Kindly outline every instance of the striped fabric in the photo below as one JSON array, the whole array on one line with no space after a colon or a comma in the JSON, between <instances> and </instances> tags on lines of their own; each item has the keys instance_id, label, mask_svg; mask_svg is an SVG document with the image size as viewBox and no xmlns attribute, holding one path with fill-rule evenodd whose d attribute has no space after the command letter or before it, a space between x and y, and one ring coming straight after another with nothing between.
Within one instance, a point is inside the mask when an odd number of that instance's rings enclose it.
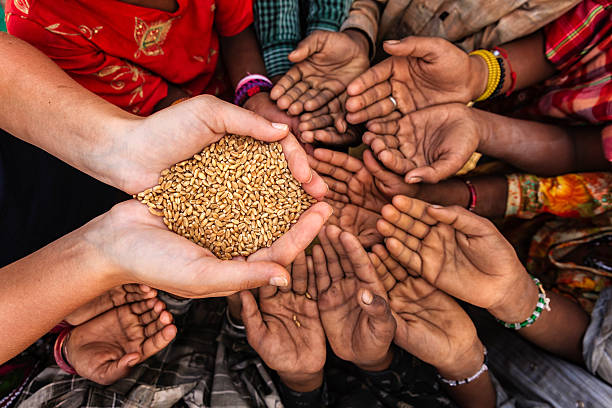
<instances>
[{"instance_id":1,"label":"striped fabric","mask_svg":"<svg viewBox=\"0 0 612 408\"><path fill-rule=\"evenodd\" d=\"M254 5L254 21L255 27L262 51L264 62L269 76L283 75L292 65L287 57L290 52L294 50L304 34L308 34L315 30L337 31L348 14L349 7L352 2L348 0L314 0L310 1L298 0L255 0Z\"/></svg>"},{"instance_id":2,"label":"striped fabric","mask_svg":"<svg viewBox=\"0 0 612 408\"><path fill-rule=\"evenodd\" d=\"M595 124L612 122L612 0L585 0L545 28L546 45L545 54L549 61L559 70L559 74L545 82L544 95L538 99L536 105L529 109L529 114L569 120L571 122L587 122Z\"/></svg>"}]
</instances>

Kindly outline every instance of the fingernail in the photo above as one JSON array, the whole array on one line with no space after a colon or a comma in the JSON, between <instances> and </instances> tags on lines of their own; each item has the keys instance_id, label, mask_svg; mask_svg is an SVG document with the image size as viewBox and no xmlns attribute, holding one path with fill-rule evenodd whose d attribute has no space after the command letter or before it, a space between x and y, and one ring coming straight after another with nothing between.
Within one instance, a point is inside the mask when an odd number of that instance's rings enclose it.
<instances>
[{"instance_id":1,"label":"fingernail","mask_svg":"<svg viewBox=\"0 0 612 408\"><path fill-rule=\"evenodd\" d=\"M401 42L398 40L388 40L383 42L386 44L393 45L399 44Z\"/></svg>"},{"instance_id":2,"label":"fingernail","mask_svg":"<svg viewBox=\"0 0 612 408\"><path fill-rule=\"evenodd\" d=\"M365 304L369 305L372 303L373 299L373 297L371 293L367 290L365 290L362 294L362 300Z\"/></svg>"},{"instance_id":3,"label":"fingernail","mask_svg":"<svg viewBox=\"0 0 612 408\"><path fill-rule=\"evenodd\" d=\"M272 123L272 127L273 127L280 130L286 130L288 129L288 125L283 123Z\"/></svg>"},{"instance_id":4,"label":"fingernail","mask_svg":"<svg viewBox=\"0 0 612 408\"><path fill-rule=\"evenodd\" d=\"M310 183L312 181L314 174L313 170L311 168L310 173L308 180L307 179L306 184Z\"/></svg>"},{"instance_id":5,"label":"fingernail","mask_svg":"<svg viewBox=\"0 0 612 408\"><path fill-rule=\"evenodd\" d=\"M288 286L288 282L286 278L281 276L279 277L272 277L269 282L270 285L273 286L285 287Z\"/></svg>"},{"instance_id":6,"label":"fingernail","mask_svg":"<svg viewBox=\"0 0 612 408\"><path fill-rule=\"evenodd\" d=\"M438 209L442 209L443 207L444 206L436 205L431 205L431 208Z\"/></svg>"},{"instance_id":7,"label":"fingernail","mask_svg":"<svg viewBox=\"0 0 612 408\"><path fill-rule=\"evenodd\" d=\"M409 183L418 183L422 181L422 177L418 177L419 176L415 177L410 177L409 179Z\"/></svg>"},{"instance_id":8,"label":"fingernail","mask_svg":"<svg viewBox=\"0 0 612 408\"><path fill-rule=\"evenodd\" d=\"M131 367L135 366L137 364L138 360L138 358L135 358L130 360L127 363L127 364L130 368Z\"/></svg>"}]
</instances>

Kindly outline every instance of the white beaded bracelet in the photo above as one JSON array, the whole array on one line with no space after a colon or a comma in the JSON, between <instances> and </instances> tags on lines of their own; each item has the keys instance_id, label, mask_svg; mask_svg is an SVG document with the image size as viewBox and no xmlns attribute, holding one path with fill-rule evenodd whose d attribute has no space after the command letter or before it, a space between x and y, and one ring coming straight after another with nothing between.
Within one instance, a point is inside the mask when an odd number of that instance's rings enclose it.
<instances>
[{"instance_id":1,"label":"white beaded bracelet","mask_svg":"<svg viewBox=\"0 0 612 408\"><path fill-rule=\"evenodd\" d=\"M444 378L438 373L438 379L450 387L454 387L470 383L479 378L482 374L488 370L487 361L487 351L485 347L484 352L484 362L480 369L473 375L467 378L460 380L449 380Z\"/></svg>"}]
</instances>

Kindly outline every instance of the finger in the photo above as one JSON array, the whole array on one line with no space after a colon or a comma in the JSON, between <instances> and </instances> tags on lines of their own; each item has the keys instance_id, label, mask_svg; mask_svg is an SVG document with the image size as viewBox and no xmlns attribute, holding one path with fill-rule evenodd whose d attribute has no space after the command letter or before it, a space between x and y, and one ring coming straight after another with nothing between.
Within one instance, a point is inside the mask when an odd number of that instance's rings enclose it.
<instances>
[{"instance_id":1,"label":"finger","mask_svg":"<svg viewBox=\"0 0 612 408\"><path fill-rule=\"evenodd\" d=\"M391 256L400 263L403 267L407 268L407 272L412 272L411 275L416 276L422 276L422 260L419 254L409 248L400 241L392 237L386 240L385 244Z\"/></svg>"},{"instance_id":2,"label":"finger","mask_svg":"<svg viewBox=\"0 0 612 408\"><path fill-rule=\"evenodd\" d=\"M407 271L397 262L393 258L387 250L385 246L381 245L377 245L376 247L372 249L381 261L392 278L394 282L400 282L405 280L409 275Z\"/></svg>"},{"instance_id":3,"label":"finger","mask_svg":"<svg viewBox=\"0 0 612 408\"><path fill-rule=\"evenodd\" d=\"M308 100L304 104L304 109L307 111L314 111L324 106L328 103L338 94L329 89L326 88L319 91L315 96Z\"/></svg>"},{"instance_id":4,"label":"finger","mask_svg":"<svg viewBox=\"0 0 612 408\"><path fill-rule=\"evenodd\" d=\"M322 33L314 32L299 42L297 46L288 56L288 58L291 62L296 63L303 61L310 56L319 52L323 49L324 43L324 39Z\"/></svg>"},{"instance_id":5,"label":"finger","mask_svg":"<svg viewBox=\"0 0 612 408\"><path fill-rule=\"evenodd\" d=\"M357 294L358 302L359 306L368 314L371 323L378 324L387 324L394 319L393 318L389 304L386 299L373 293L369 290L361 287Z\"/></svg>"},{"instance_id":6,"label":"finger","mask_svg":"<svg viewBox=\"0 0 612 408\"><path fill-rule=\"evenodd\" d=\"M385 81L375 85L359 95L349 98L346 103L346 108L348 112L357 112L375 103L391 96L392 92L392 88L389 81Z\"/></svg>"},{"instance_id":7,"label":"finger","mask_svg":"<svg viewBox=\"0 0 612 408\"><path fill-rule=\"evenodd\" d=\"M301 72L297 66L292 66L282 78L275 84L270 93L270 97L274 100L278 100L282 96L290 89L300 82L302 78ZM278 107L282 109L287 109L285 108Z\"/></svg>"},{"instance_id":8,"label":"finger","mask_svg":"<svg viewBox=\"0 0 612 408\"><path fill-rule=\"evenodd\" d=\"M429 61L433 58L437 56L441 48L444 49L448 42L440 38L426 37L408 36L399 41L384 41L383 46L384 50L391 55L398 56L409 56L415 58L421 58Z\"/></svg>"},{"instance_id":9,"label":"finger","mask_svg":"<svg viewBox=\"0 0 612 408\"><path fill-rule=\"evenodd\" d=\"M314 150L314 157L321 162L327 163L332 166L343 169L347 172L354 173L363 168L362 162L358 159L345 153L332 150L319 148ZM343 177L334 177L344 181L349 181L351 176L346 173L342 173ZM325 173L331 175L333 173Z\"/></svg>"},{"instance_id":10,"label":"finger","mask_svg":"<svg viewBox=\"0 0 612 408\"><path fill-rule=\"evenodd\" d=\"M307 256L306 259L308 279L308 283L306 296L313 300L317 300L318 296L317 295L317 285L315 273L314 261L312 256Z\"/></svg>"},{"instance_id":11,"label":"finger","mask_svg":"<svg viewBox=\"0 0 612 408\"><path fill-rule=\"evenodd\" d=\"M387 168L391 170L396 174L403 175L407 172L415 168L415 163L411 160L406 157L401 151L393 148L389 148L381 151L377 156L381 163Z\"/></svg>"},{"instance_id":12,"label":"finger","mask_svg":"<svg viewBox=\"0 0 612 408\"><path fill-rule=\"evenodd\" d=\"M368 283L375 283L379 281L375 270L365 250L356 237L348 232L343 232L340 236L340 241L344 249L347 254L354 272L360 281Z\"/></svg>"},{"instance_id":13,"label":"finger","mask_svg":"<svg viewBox=\"0 0 612 408\"><path fill-rule=\"evenodd\" d=\"M304 191L317 200L321 200L326 194L329 188L321 176L314 171L311 172L312 176L310 182L306 183L302 183L302 187Z\"/></svg>"},{"instance_id":14,"label":"finger","mask_svg":"<svg viewBox=\"0 0 612 408\"><path fill-rule=\"evenodd\" d=\"M352 143L358 139L355 135L348 133L339 133L336 128L332 127L328 127L330 128L316 130L313 135L315 140L321 143L329 145L346 145Z\"/></svg>"},{"instance_id":15,"label":"finger","mask_svg":"<svg viewBox=\"0 0 612 408\"><path fill-rule=\"evenodd\" d=\"M282 110L286 110L303 94L309 89L310 89L310 85L303 81L298 82L285 92L277 101L277 106Z\"/></svg>"},{"instance_id":16,"label":"finger","mask_svg":"<svg viewBox=\"0 0 612 408\"><path fill-rule=\"evenodd\" d=\"M400 230L412 236L421 239L425 237L429 232L431 227L427 224L420 221L421 220L398 210L394 205L387 205L381 209L381 214L383 217L392 226L384 225L384 229L385 233L391 233L387 235L383 234L383 235L388 236L392 235L401 240L407 238L405 235L400 233ZM425 208L422 209L423 213L425 212ZM396 231L395 226L399 230Z\"/></svg>"},{"instance_id":17,"label":"finger","mask_svg":"<svg viewBox=\"0 0 612 408\"><path fill-rule=\"evenodd\" d=\"M334 121L333 115L325 114L318 116L313 116L307 119L308 120L303 119L305 115L302 115L300 118L299 130L303 132L313 130L324 128L333 125Z\"/></svg>"},{"instance_id":18,"label":"finger","mask_svg":"<svg viewBox=\"0 0 612 408\"><path fill-rule=\"evenodd\" d=\"M393 198L392 203L397 210L404 214L420 221L428 225L434 225L439 221L427 212L431 205L423 201L405 196L401 195L398 195Z\"/></svg>"},{"instance_id":19,"label":"finger","mask_svg":"<svg viewBox=\"0 0 612 408\"><path fill-rule=\"evenodd\" d=\"M141 361L143 361L167 347L170 342L176 337L177 330L176 326L172 325L168 325L163 328L156 333L145 341L142 348L142 357Z\"/></svg>"},{"instance_id":20,"label":"finger","mask_svg":"<svg viewBox=\"0 0 612 408\"><path fill-rule=\"evenodd\" d=\"M381 134L396 135L399 130L400 126L398 121L392 120L394 121L371 121L366 124L366 127L370 132L381 135Z\"/></svg>"},{"instance_id":21,"label":"finger","mask_svg":"<svg viewBox=\"0 0 612 408\"><path fill-rule=\"evenodd\" d=\"M392 60L389 58L372 67L355 79L348 85L347 90L348 95L352 97L359 95L377 84L388 80L392 74ZM346 101L348 103L351 98Z\"/></svg>"},{"instance_id":22,"label":"finger","mask_svg":"<svg viewBox=\"0 0 612 408\"><path fill-rule=\"evenodd\" d=\"M312 255L313 265L317 290L317 298L319 298L320 294L328 290L331 285L331 278L327 266L327 260L324 251L320 245L315 245L312 250Z\"/></svg>"},{"instance_id":23,"label":"finger","mask_svg":"<svg viewBox=\"0 0 612 408\"><path fill-rule=\"evenodd\" d=\"M394 225L383 219L379 219L377 222L376 227L380 234L387 238L394 237L414 251L418 251L420 247L421 243L420 239L406 233L402 230L398 228Z\"/></svg>"},{"instance_id":24,"label":"finger","mask_svg":"<svg viewBox=\"0 0 612 408\"><path fill-rule=\"evenodd\" d=\"M473 213L464 208L456 206L449 207L429 206L426 210L427 215L431 216L433 220L450 226L465 235L472 236L498 235L499 233L495 226L488 220Z\"/></svg>"},{"instance_id":25,"label":"finger","mask_svg":"<svg viewBox=\"0 0 612 408\"><path fill-rule=\"evenodd\" d=\"M395 278L391 274L388 270L385 265L376 254L373 252L368 254L371 262L375 269L380 281L382 282L385 289L388 293L393 288L396 282ZM382 247L382 245L376 245L373 247Z\"/></svg>"},{"instance_id":26,"label":"finger","mask_svg":"<svg viewBox=\"0 0 612 408\"><path fill-rule=\"evenodd\" d=\"M423 181L427 183L437 183L442 180L454 175L466 164L470 157L471 153L467 155L451 151L447 151L440 154L430 165L418 167L407 172L405 178L406 182L413 183Z\"/></svg>"},{"instance_id":27,"label":"finger","mask_svg":"<svg viewBox=\"0 0 612 408\"><path fill-rule=\"evenodd\" d=\"M327 203L319 202L313 205L300 216L298 220L289 230L289 231L277 239L270 247L261 249L251 255L247 259L247 264L257 261L271 261L286 267L310 244L321 230L324 224L332 213L332 209ZM277 286L287 286L285 285L274 285Z\"/></svg>"},{"instance_id":28,"label":"finger","mask_svg":"<svg viewBox=\"0 0 612 408\"><path fill-rule=\"evenodd\" d=\"M144 333L145 337L151 337L156 333L161 330L166 326L172 323L173 318L171 314L167 311L163 311L155 320L147 324L144 328Z\"/></svg>"},{"instance_id":29,"label":"finger","mask_svg":"<svg viewBox=\"0 0 612 408\"><path fill-rule=\"evenodd\" d=\"M312 171L310 167L306 153L294 136L290 134L285 138L280 141L283 153L285 157L290 170L292 174L299 183L309 183L312 179Z\"/></svg>"},{"instance_id":30,"label":"finger","mask_svg":"<svg viewBox=\"0 0 612 408\"><path fill-rule=\"evenodd\" d=\"M345 275L345 272L341 266L340 263L339 257L328 235L328 231L331 226L326 226L319 235L319 239L323 252L325 255L326 265L326 269L332 282L342 279ZM317 287L319 287L319 284L317 280ZM332 227L332 234L334 230ZM315 267L316 265L316 259L315 261Z\"/></svg>"},{"instance_id":31,"label":"finger","mask_svg":"<svg viewBox=\"0 0 612 408\"><path fill-rule=\"evenodd\" d=\"M152 309L138 316L138 319L140 323L144 326L148 325L152 322L156 321L160 315L160 312L153 309Z\"/></svg>"},{"instance_id":32,"label":"finger","mask_svg":"<svg viewBox=\"0 0 612 408\"><path fill-rule=\"evenodd\" d=\"M250 291L240 291L240 297L242 304L241 317L247 333L249 340L263 337L267 329L254 296Z\"/></svg>"},{"instance_id":33,"label":"finger","mask_svg":"<svg viewBox=\"0 0 612 408\"><path fill-rule=\"evenodd\" d=\"M308 101L316 96L319 92L317 89L309 89L301 95L290 105L288 109L288 113L292 115L297 115L301 114L304 110L304 104Z\"/></svg>"},{"instance_id":34,"label":"finger","mask_svg":"<svg viewBox=\"0 0 612 408\"><path fill-rule=\"evenodd\" d=\"M366 123L366 128L369 128L369 126L375 123L384 122L392 122L397 121L403 117L401 113L402 112L400 112L396 110L394 111L388 115L383 117L377 118L371 120Z\"/></svg>"},{"instance_id":35,"label":"finger","mask_svg":"<svg viewBox=\"0 0 612 408\"><path fill-rule=\"evenodd\" d=\"M304 252L300 252L292 264L292 276L293 292L301 295L305 294L308 284L308 277L306 261L306 256Z\"/></svg>"},{"instance_id":36,"label":"finger","mask_svg":"<svg viewBox=\"0 0 612 408\"><path fill-rule=\"evenodd\" d=\"M335 225L327 225L326 230L326 234L338 257L341 267L344 272L344 277L352 276L354 272L353 266L345 249L340 240L340 236L342 233L342 229Z\"/></svg>"},{"instance_id":37,"label":"finger","mask_svg":"<svg viewBox=\"0 0 612 408\"><path fill-rule=\"evenodd\" d=\"M395 105L390 98L386 98L372 104L361 110L354 112L350 112L346 114L346 119L349 123L356 124L368 121L376 118L385 116L390 114L396 109Z\"/></svg>"}]
</instances>

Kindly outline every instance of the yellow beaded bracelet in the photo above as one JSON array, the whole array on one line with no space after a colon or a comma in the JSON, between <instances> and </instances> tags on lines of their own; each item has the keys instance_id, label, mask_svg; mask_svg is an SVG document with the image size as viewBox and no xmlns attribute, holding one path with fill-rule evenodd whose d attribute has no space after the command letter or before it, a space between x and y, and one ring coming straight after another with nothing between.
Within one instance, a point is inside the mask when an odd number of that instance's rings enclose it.
<instances>
[{"instance_id":1,"label":"yellow beaded bracelet","mask_svg":"<svg viewBox=\"0 0 612 408\"><path fill-rule=\"evenodd\" d=\"M475 55L483 59L487 65L488 71L487 85L484 93L474 102L479 102L487 99L493 94L499 83L501 79L501 69L497 60L495 56L492 52L482 49L471 51L470 55Z\"/></svg>"}]
</instances>

